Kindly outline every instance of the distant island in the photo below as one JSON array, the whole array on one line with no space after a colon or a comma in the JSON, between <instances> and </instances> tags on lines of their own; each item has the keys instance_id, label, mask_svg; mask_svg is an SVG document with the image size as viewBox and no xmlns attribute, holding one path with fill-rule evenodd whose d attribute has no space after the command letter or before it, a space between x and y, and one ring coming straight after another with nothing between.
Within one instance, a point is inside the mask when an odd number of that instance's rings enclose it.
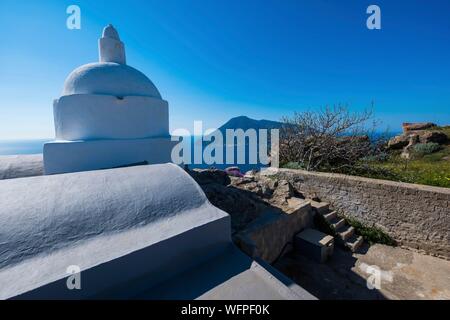
<instances>
[{"instance_id":1,"label":"distant island","mask_svg":"<svg viewBox=\"0 0 450 320\"><path fill-rule=\"evenodd\" d=\"M219 130L224 133L228 129L234 129L232 130L240 129L244 130L253 129L257 130L262 129L280 129L284 123L270 120L257 120L250 118L246 116L239 116L232 118L220 127Z\"/></svg>"}]
</instances>

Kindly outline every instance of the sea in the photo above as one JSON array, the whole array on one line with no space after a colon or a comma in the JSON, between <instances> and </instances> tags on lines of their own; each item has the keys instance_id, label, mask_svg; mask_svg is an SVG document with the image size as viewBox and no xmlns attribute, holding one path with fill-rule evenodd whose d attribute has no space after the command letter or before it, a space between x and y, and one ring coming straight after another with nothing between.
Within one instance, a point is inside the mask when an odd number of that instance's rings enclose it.
<instances>
[{"instance_id":1,"label":"sea","mask_svg":"<svg viewBox=\"0 0 450 320\"><path fill-rule=\"evenodd\" d=\"M44 143L49 141L53 139L36 139L34 140L0 140L0 155L6 155L29 154L39 154L43 152L43 147Z\"/></svg>"},{"instance_id":2,"label":"sea","mask_svg":"<svg viewBox=\"0 0 450 320\"><path fill-rule=\"evenodd\" d=\"M43 145L47 142L53 139L32 139L30 140L0 140L0 155L39 154L43 152ZM242 172L245 172L254 169L258 170L265 165L260 163L253 164L249 163L248 148L246 150L245 164L237 163L237 147L235 144L235 159L234 163L220 164L216 164L212 165L204 163L197 164L190 164L188 168L208 168L213 167L219 169L224 169L231 166L238 166ZM200 140L200 137L191 137L192 141L191 146L192 147L191 151L192 159L194 154L194 144ZM396 136L399 132L393 132L388 134L388 137ZM223 158L226 159L226 149L224 145L223 152ZM205 147L207 143L203 142Z\"/></svg>"},{"instance_id":3,"label":"sea","mask_svg":"<svg viewBox=\"0 0 450 320\"><path fill-rule=\"evenodd\" d=\"M35 154L41 154L43 151L43 145L47 142L53 139L36 139L34 140L0 140L0 155L12 155ZM193 158L194 156L194 145L199 143L201 137L191 137L191 164L188 164L189 168L200 168L204 169L213 167L222 170L232 166L238 166L242 172L245 172L254 169L258 170L265 165L260 163L253 164L249 163L248 148L246 148L245 164L238 163L237 158L237 146L235 146L235 159L234 163L220 164L208 164L203 162L194 164ZM223 145L223 158L226 159L226 147ZM204 147L209 143L203 142Z\"/></svg>"}]
</instances>

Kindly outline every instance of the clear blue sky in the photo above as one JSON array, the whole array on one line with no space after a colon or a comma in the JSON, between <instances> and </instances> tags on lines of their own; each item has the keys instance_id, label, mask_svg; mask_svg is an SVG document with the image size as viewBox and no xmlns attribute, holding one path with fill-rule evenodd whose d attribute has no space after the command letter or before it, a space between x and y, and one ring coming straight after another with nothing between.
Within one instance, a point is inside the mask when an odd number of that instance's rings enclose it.
<instances>
[{"instance_id":1,"label":"clear blue sky","mask_svg":"<svg viewBox=\"0 0 450 320\"><path fill-rule=\"evenodd\" d=\"M185 127L192 130L194 120L203 120L208 127L218 126L232 117L240 115L276 120L295 111L318 108L327 104L346 103L354 110L360 110L374 100L376 116L392 129L398 129L402 121L432 121L450 124L450 0L413 1L315 0L270 1L264 0L220 0L100 1L0 0L0 139L53 137L52 100L60 95L65 77L77 66L97 60L97 41L104 25L111 23L116 26L126 46L128 63L142 71L156 84L164 98L169 101L171 128ZM371 4L380 5L382 13L382 30L367 30L366 25L366 8ZM82 30L66 29L66 7L74 3L81 7Z\"/></svg>"}]
</instances>

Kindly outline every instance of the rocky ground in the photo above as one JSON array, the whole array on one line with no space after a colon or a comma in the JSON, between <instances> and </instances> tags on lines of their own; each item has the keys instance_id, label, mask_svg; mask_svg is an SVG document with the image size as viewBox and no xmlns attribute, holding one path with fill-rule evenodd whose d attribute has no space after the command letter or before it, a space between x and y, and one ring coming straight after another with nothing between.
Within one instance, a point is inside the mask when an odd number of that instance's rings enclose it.
<instances>
[{"instance_id":1,"label":"rocky ground","mask_svg":"<svg viewBox=\"0 0 450 320\"><path fill-rule=\"evenodd\" d=\"M390 139L388 143L388 148L395 150L396 149L402 149L402 157L409 158L412 151L414 145L421 143L423 144L430 143L436 143L442 145L446 144L448 142L448 138L446 134L442 130L438 130L437 124L432 123L403 123L402 127L403 129L403 133Z\"/></svg>"},{"instance_id":2,"label":"rocky ground","mask_svg":"<svg viewBox=\"0 0 450 320\"><path fill-rule=\"evenodd\" d=\"M275 264L277 268L319 299L373 299L377 300L392 299L450 299L450 262L442 259L421 254L400 248L377 244L355 254L335 248L333 257L325 263L320 264L301 255L292 252L286 255ZM376 271L373 270L379 270L380 279L379 288L368 287L367 280L371 280Z\"/></svg>"},{"instance_id":3,"label":"rocky ground","mask_svg":"<svg viewBox=\"0 0 450 320\"><path fill-rule=\"evenodd\" d=\"M212 204L232 215L232 230L233 234L243 229L269 209L281 212L280 213L289 211L288 199L294 195L303 198L303 196L294 190L291 184L285 180L278 180L255 173L250 172L241 177L229 175L225 171L214 169L197 169L187 171L199 184Z\"/></svg>"}]
</instances>

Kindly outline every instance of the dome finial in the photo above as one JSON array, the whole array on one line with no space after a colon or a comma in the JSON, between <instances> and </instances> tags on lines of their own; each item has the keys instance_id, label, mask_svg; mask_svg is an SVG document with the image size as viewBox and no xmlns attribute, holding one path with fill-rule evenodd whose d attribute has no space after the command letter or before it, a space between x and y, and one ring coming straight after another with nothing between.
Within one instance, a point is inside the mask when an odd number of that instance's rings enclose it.
<instances>
[{"instance_id":1,"label":"dome finial","mask_svg":"<svg viewBox=\"0 0 450 320\"><path fill-rule=\"evenodd\" d=\"M120 39L119 35L117 31L112 24L109 24L103 29L102 38L110 38L115 39L120 41Z\"/></svg>"},{"instance_id":2,"label":"dome finial","mask_svg":"<svg viewBox=\"0 0 450 320\"><path fill-rule=\"evenodd\" d=\"M110 24L103 29L102 37L99 41L99 54L100 62L113 62L121 64L126 64L126 61L124 45L120 40L119 34L115 28Z\"/></svg>"}]
</instances>

